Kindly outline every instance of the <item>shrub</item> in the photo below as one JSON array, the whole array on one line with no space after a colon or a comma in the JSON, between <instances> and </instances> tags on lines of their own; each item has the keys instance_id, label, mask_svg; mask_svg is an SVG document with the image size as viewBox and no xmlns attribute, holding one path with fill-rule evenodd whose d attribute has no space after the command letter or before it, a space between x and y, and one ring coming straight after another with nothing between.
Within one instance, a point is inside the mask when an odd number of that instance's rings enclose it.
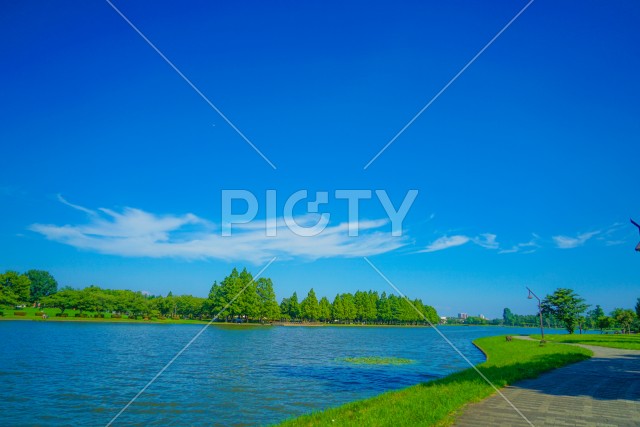
<instances>
[{"instance_id":1,"label":"shrub","mask_svg":"<svg viewBox=\"0 0 640 427\"><path fill-rule=\"evenodd\" d=\"M42 316L46 313L43 312L35 312L34 315L37 316L41 317Z\"/></svg>"},{"instance_id":2,"label":"shrub","mask_svg":"<svg viewBox=\"0 0 640 427\"><path fill-rule=\"evenodd\" d=\"M112 313L111 318L115 318L117 319L122 318L122 315L118 314L113 314Z\"/></svg>"},{"instance_id":3,"label":"shrub","mask_svg":"<svg viewBox=\"0 0 640 427\"><path fill-rule=\"evenodd\" d=\"M96 314L92 317L97 318L104 318L105 316L104 314L100 313L98 314Z\"/></svg>"},{"instance_id":4,"label":"shrub","mask_svg":"<svg viewBox=\"0 0 640 427\"><path fill-rule=\"evenodd\" d=\"M74 317L81 317L81 313L75 313Z\"/></svg>"},{"instance_id":5,"label":"shrub","mask_svg":"<svg viewBox=\"0 0 640 427\"><path fill-rule=\"evenodd\" d=\"M57 313L56 312L55 317L68 317L68 313Z\"/></svg>"},{"instance_id":6,"label":"shrub","mask_svg":"<svg viewBox=\"0 0 640 427\"><path fill-rule=\"evenodd\" d=\"M14 311L14 316L26 316L27 314L26 312L22 311L16 311L15 313Z\"/></svg>"},{"instance_id":7,"label":"shrub","mask_svg":"<svg viewBox=\"0 0 640 427\"><path fill-rule=\"evenodd\" d=\"M0 311L0 316L4 316L4 312Z\"/></svg>"}]
</instances>

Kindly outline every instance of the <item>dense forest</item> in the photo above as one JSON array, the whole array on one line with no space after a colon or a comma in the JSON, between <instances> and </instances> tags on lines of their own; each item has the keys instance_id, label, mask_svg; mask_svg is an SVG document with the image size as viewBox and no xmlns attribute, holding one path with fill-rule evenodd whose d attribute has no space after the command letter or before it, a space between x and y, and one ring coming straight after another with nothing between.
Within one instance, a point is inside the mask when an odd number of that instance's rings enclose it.
<instances>
[{"instance_id":1,"label":"dense forest","mask_svg":"<svg viewBox=\"0 0 640 427\"><path fill-rule=\"evenodd\" d=\"M58 315L65 316L65 310L72 309L82 313L95 313L99 318L108 313L116 317L123 315L155 318L210 319L216 316L220 320L231 322L265 322L272 321L389 324L413 324L438 323L440 319L435 309L418 299L409 301L398 296L372 291L337 294L331 303L327 297L318 298L312 288L300 302L296 293L278 303L271 278L254 278L245 268L239 272L236 268L220 282L214 282L207 298L181 295L154 296L128 290L114 290L91 286L80 289L65 287L60 290L52 275L45 271L31 270L23 274L8 271L0 275L0 307L14 307L22 305L32 305L60 309Z\"/></svg>"}]
</instances>

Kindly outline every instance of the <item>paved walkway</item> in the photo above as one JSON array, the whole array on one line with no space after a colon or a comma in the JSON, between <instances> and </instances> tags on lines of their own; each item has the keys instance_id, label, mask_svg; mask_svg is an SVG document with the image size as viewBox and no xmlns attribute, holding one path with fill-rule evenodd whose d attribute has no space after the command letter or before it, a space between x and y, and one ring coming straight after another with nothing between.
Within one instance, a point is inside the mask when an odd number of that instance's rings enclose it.
<instances>
[{"instance_id":1,"label":"paved walkway","mask_svg":"<svg viewBox=\"0 0 640 427\"><path fill-rule=\"evenodd\" d=\"M553 370L534 379L521 381L500 390L535 426L640 426L640 351L608 348L582 345L594 352L594 356L588 360ZM467 406L455 423L456 426L530 426L498 393L482 401Z\"/></svg>"}]
</instances>

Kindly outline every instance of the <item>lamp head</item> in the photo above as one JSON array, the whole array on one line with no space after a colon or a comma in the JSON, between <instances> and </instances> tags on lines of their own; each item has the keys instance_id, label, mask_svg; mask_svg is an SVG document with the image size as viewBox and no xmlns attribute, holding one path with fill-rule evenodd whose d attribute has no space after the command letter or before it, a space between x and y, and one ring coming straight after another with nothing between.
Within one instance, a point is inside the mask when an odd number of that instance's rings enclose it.
<instances>
[{"instance_id":1,"label":"lamp head","mask_svg":"<svg viewBox=\"0 0 640 427\"><path fill-rule=\"evenodd\" d=\"M529 299L533 299L533 297L531 293L531 292L530 290L527 298Z\"/></svg>"}]
</instances>

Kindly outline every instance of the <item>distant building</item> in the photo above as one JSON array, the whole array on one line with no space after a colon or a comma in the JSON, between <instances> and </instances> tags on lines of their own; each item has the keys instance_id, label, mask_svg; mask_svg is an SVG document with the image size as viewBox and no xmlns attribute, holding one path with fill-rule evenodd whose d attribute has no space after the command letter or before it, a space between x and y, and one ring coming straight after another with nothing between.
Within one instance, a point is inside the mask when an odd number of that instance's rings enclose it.
<instances>
[{"instance_id":1,"label":"distant building","mask_svg":"<svg viewBox=\"0 0 640 427\"><path fill-rule=\"evenodd\" d=\"M446 324L447 322L447 317L445 316L441 316L440 319L440 324Z\"/></svg>"},{"instance_id":2,"label":"distant building","mask_svg":"<svg viewBox=\"0 0 640 427\"><path fill-rule=\"evenodd\" d=\"M480 314L479 317L480 319L484 320L487 318L482 314Z\"/></svg>"},{"instance_id":3,"label":"distant building","mask_svg":"<svg viewBox=\"0 0 640 427\"><path fill-rule=\"evenodd\" d=\"M468 314L466 313L458 313L458 318L464 320L468 318Z\"/></svg>"}]
</instances>

